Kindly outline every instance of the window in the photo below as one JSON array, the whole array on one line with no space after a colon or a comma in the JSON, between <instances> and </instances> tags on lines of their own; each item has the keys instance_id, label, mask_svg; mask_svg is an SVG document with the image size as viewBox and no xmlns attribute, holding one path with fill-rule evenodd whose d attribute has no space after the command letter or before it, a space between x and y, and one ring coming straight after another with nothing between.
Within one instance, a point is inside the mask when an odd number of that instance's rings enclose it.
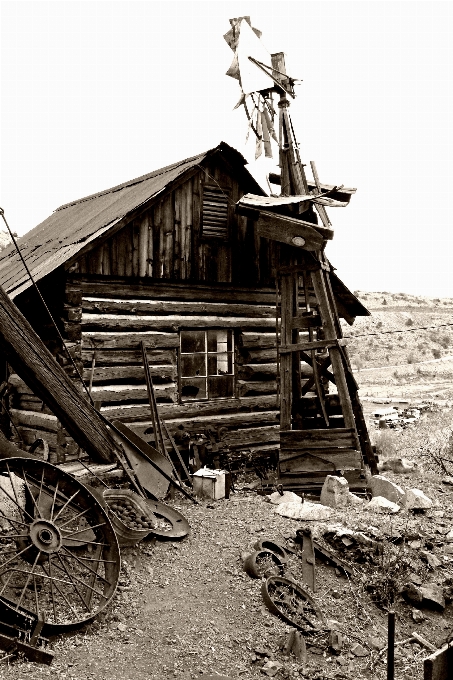
<instances>
[{"instance_id":1,"label":"window","mask_svg":"<svg viewBox=\"0 0 453 680\"><path fill-rule=\"evenodd\" d=\"M180 361L181 389L181 401L218 399L232 397L234 396L234 357L233 330L198 330L196 331L181 331L180 337L181 349Z\"/></svg>"},{"instance_id":2,"label":"window","mask_svg":"<svg viewBox=\"0 0 453 680\"><path fill-rule=\"evenodd\" d=\"M206 237L223 239L224 240L228 238L229 190L225 190L218 187L205 186L203 193L202 220L202 236Z\"/></svg>"}]
</instances>

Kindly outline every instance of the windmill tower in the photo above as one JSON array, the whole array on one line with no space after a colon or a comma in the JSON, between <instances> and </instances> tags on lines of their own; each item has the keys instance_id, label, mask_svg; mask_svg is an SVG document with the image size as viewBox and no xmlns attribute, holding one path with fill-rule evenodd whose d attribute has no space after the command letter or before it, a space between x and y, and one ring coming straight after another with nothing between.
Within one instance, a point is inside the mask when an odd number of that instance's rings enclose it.
<instances>
[{"instance_id":1,"label":"windmill tower","mask_svg":"<svg viewBox=\"0 0 453 680\"><path fill-rule=\"evenodd\" d=\"M299 491L320 489L327 474L344 474L353 490L365 487L365 463L374 475L377 471L376 459L369 438L339 319L333 287L333 274L325 252L327 241L333 238L333 229L325 207L346 207L353 191L320 183L315 163L310 162L313 179L308 179L300 155L289 111L290 99L295 97L293 79L287 75L283 52L269 55L260 41L261 33L252 27L249 16L230 20L231 29L224 37L234 53L233 62L227 74L239 81L242 94L237 106L244 106L250 127L256 138L256 157L260 156L264 147L266 156L272 156L272 138L277 142L280 173L269 178L281 187L280 196L265 198L248 194L237 203L237 210L255 221L256 234L280 242L280 260L277 275L277 312L279 372L280 430L279 480L284 488Z\"/></svg>"}]
</instances>

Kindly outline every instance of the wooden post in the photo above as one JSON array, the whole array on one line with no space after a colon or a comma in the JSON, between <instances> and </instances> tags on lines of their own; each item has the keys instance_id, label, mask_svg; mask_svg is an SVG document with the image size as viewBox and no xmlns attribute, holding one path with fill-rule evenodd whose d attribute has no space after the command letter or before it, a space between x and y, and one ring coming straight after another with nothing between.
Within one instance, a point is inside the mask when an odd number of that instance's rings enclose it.
<instances>
[{"instance_id":1,"label":"wooden post","mask_svg":"<svg viewBox=\"0 0 453 680\"><path fill-rule=\"evenodd\" d=\"M0 287L0 348L13 368L37 396L41 398L63 424L65 428L77 443L82 448L96 461L109 462L116 459L121 453L113 439L104 421L59 365L32 328L26 319L4 291Z\"/></svg>"}]
</instances>

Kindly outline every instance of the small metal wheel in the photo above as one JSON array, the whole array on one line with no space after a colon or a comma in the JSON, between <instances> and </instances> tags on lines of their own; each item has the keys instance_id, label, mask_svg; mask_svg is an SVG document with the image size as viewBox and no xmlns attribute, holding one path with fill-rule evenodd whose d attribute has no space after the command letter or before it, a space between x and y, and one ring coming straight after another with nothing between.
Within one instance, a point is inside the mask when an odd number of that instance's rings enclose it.
<instances>
[{"instance_id":1,"label":"small metal wheel","mask_svg":"<svg viewBox=\"0 0 453 680\"><path fill-rule=\"evenodd\" d=\"M24 458L8 458L0 461L0 606L8 611L8 618L21 614L36 621L45 621L42 634L48 636L74 629L90 621L107 606L115 593L120 571L120 554L115 532L103 508L87 488L68 474L44 461Z\"/></svg>"},{"instance_id":2,"label":"small metal wheel","mask_svg":"<svg viewBox=\"0 0 453 680\"><path fill-rule=\"evenodd\" d=\"M190 533L190 526L186 518L176 510L162 502L146 499L146 503L149 510L156 516L156 526L151 531L150 536L156 536L161 539L175 540L183 538Z\"/></svg>"},{"instance_id":3,"label":"small metal wheel","mask_svg":"<svg viewBox=\"0 0 453 680\"><path fill-rule=\"evenodd\" d=\"M286 622L304 631L311 629L318 629L324 624L324 618L314 599L301 587L292 580L279 576L272 576L262 583L262 596L266 605L271 612L279 616Z\"/></svg>"},{"instance_id":4,"label":"small metal wheel","mask_svg":"<svg viewBox=\"0 0 453 680\"><path fill-rule=\"evenodd\" d=\"M244 561L244 569L252 578L266 578L274 574L281 574L283 571L283 566L279 556L269 550L257 550L249 555Z\"/></svg>"},{"instance_id":5,"label":"small metal wheel","mask_svg":"<svg viewBox=\"0 0 453 680\"><path fill-rule=\"evenodd\" d=\"M280 543L266 539L261 539L254 544L255 550L259 551L263 550L272 552L277 555L282 565L288 561L288 554L285 549Z\"/></svg>"}]
</instances>

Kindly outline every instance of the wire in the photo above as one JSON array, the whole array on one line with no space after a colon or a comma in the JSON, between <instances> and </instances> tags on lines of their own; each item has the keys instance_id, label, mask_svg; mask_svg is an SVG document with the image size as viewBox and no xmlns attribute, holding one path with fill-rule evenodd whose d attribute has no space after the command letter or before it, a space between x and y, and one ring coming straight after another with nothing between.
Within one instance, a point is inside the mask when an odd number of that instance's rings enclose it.
<instances>
[{"instance_id":1,"label":"wire","mask_svg":"<svg viewBox=\"0 0 453 680\"><path fill-rule=\"evenodd\" d=\"M429 326L417 327L410 328L386 331L374 332L363 334L352 335L344 336L345 339L353 339L361 337L378 336L378 335L399 333L414 332L418 330L426 330L453 326L453 323L447 323L445 324L433 325Z\"/></svg>"},{"instance_id":2,"label":"wire","mask_svg":"<svg viewBox=\"0 0 453 680\"><path fill-rule=\"evenodd\" d=\"M37 293L43 304L63 346L68 356L71 363L87 394L92 405L94 405L94 403L81 374L70 352L46 303L27 265L13 233L10 228L4 214L4 210L0 207L0 214L7 228L9 234L17 251L25 269Z\"/></svg>"}]
</instances>

